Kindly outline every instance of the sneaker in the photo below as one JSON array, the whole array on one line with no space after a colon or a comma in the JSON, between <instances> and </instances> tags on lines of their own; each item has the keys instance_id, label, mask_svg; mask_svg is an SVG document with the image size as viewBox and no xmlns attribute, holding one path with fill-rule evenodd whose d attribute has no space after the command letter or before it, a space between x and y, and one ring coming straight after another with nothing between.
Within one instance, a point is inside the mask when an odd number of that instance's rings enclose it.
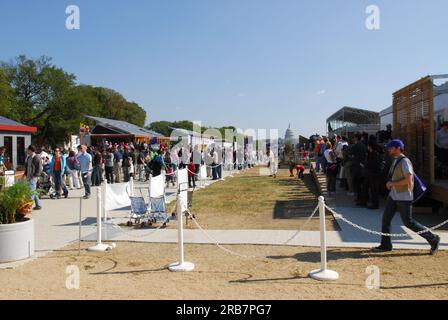
<instances>
[{"instance_id":1,"label":"sneaker","mask_svg":"<svg viewBox=\"0 0 448 320\"><path fill-rule=\"evenodd\" d=\"M440 236L437 235L436 238L436 242L431 245L430 255L434 255L438 252L439 248L440 240Z\"/></svg>"},{"instance_id":2,"label":"sneaker","mask_svg":"<svg viewBox=\"0 0 448 320\"><path fill-rule=\"evenodd\" d=\"M381 245L379 246L374 248L373 247L371 251L375 253L388 252L392 251L392 247L387 247L383 245Z\"/></svg>"},{"instance_id":3,"label":"sneaker","mask_svg":"<svg viewBox=\"0 0 448 320\"><path fill-rule=\"evenodd\" d=\"M83 199L89 199L90 197L90 195L87 195L83 196Z\"/></svg>"},{"instance_id":4,"label":"sneaker","mask_svg":"<svg viewBox=\"0 0 448 320\"><path fill-rule=\"evenodd\" d=\"M68 194L70 193L66 192L68 193L64 193L64 198L67 199L68 198Z\"/></svg>"},{"instance_id":5,"label":"sneaker","mask_svg":"<svg viewBox=\"0 0 448 320\"><path fill-rule=\"evenodd\" d=\"M61 197L61 195L60 194L56 194L56 199L60 199Z\"/></svg>"},{"instance_id":6,"label":"sneaker","mask_svg":"<svg viewBox=\"0 0 448 320\"><path fill-rule=\"evenodd\" d=\"M37 210L35 211L40 210L43 208L39 206L37 206L33 208L33 210Z\"/></svg>"}]
</instances>

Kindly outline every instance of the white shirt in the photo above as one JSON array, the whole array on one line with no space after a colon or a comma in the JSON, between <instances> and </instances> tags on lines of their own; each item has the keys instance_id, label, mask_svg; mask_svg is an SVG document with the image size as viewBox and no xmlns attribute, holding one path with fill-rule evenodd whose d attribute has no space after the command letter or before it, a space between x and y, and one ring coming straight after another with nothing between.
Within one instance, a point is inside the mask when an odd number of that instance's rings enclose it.
<instances>
[{"instance_id":1,"label":"white shirt","mask_svg":"<svg viewBox=\"0 0 448 320\"><path fill-rule=\"evenodd\" d=\"M339 141L337 144L335 151L337 158L343 158L343 150L344 146L348 146L348 142L344 141Z\"/></svg>"}]
</instances>

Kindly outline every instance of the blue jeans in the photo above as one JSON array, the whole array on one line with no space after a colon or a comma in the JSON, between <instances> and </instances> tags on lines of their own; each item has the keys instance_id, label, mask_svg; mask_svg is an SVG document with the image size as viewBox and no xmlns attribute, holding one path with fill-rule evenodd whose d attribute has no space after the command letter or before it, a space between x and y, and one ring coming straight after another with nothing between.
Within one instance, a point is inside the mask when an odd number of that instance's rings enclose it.
<instances>
[{"instance_id":1,"label":"blue jeans","mask_svg":"<svg viewBox=\"0 0 448 320\"><path fill-rule=\"evenodd\" d=\"M91 176L86 173L82 173L82 179L84 186L85 190L85 194L86 196L90 196L91 194Z\"/></svg>"},{"instance_id":2,"label":"blue jeans","mask_svg":"<svg viewBox=\"0 0 448 320\"><path fill-rule=\"evenodd\" d=\"M324 162L324 156L317 156L316 159L316 172L320 172L321 170L321 165L323 168Z\"/></svg>"},{"instance_id":3,"label":"blue jeans","mask_svg":"<svg viewBox=\"0 0 448 320\"><path fill-rule=\"evenodd\" d=\"M400 213L401 219L404 225L408 228L415 232L420 232L427 229L419 223L413 219L412 214L412 201L394 201L392 198L388 197L385 208L382 221L382 233L390 233L391 222L393 218L397 211ZM431 245L437 240L434 234L429 231L420 235ZM381 242L383 246L390 248L392 247L391 238L389 237L383 236Z\"/></svg>"},{"instance_id":4,"label":"blue jeans","mask_svg":"<svg viewBox=\"0 0 448 320\"><path fill-rule=\"evenodd\" d=\"M33 191L33 192L37 190L37 178L28 178L27 180L30 185L30 190ZM32 198L32 199L35 203L35 206L39 208L40 207L42 207L41 201L39 197L37 195L33 195Z\"/></svg>"},{"instance_id":5,"label":"blue jeans","mask_svg":"<svg viewBox=\"0 0 448 320\"><path fill-rule=\"evenodd\" d=\"M218 179L221 179L222 177L222 165L219 165L216 169L216 175Z\"/></svg>"},{"instance_id":6,"label":"blue jeans","mask_svg":"<svg viewBox=\"0 0 448 320\"><path fill-rule=\"evenodd\" d=\"M63 174L60 172L56 171L53 173L53 177L55 186L55 192L56 194L60 194L59 189L62 188L64 194L68 194L68 191L65 184Z\"/></svg>"}]
</instances>

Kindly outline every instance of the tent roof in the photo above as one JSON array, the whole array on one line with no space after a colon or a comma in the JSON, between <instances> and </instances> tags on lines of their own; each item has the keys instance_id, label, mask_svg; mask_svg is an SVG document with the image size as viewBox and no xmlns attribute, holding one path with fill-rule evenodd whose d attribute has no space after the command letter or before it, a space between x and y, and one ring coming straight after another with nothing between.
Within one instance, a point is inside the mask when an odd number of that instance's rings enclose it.
<instances>
[{"instance_id":1,"label":"tent roof","mask_svg":"<svg viewBox=\"0 0 448 320\"><path fill-rule=\"evenodd\" d=\"M370 110L361 109L350 107L343 107L326 120L327 122L336 121L340 121L352 123L357 124L380 124L380 119L379 112L369 111Z\"/></svg>"},{"instance_id":2,"label":"tent roof","mask_svg":"<svg viewBox=\"0 0 448 320\"><path fill-rule=\"evenodd\" d=\"M117 132L119 134L145 135L153 137L163 137L163 135L154 131L148 129L142 128L133 124L123 121L91 116L85 115L86 118L90 119L95 121L104 127Z\"/></svg>"}]
</instances>

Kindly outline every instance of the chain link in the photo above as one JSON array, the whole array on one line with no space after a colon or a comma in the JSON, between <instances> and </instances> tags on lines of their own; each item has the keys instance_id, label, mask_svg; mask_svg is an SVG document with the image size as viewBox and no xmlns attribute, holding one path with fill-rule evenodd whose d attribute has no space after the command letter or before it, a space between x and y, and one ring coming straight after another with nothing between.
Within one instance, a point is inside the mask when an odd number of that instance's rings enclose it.
<instances>
[{"instance_id":1,"label":"chain link","mask_svg":"<svg viewBox=\"0 0 448 320\"><path fill-rule=\"evenodd\" d=\"M319 207L318 204L312 213L301 227L293 236L286 241L287 242L282 243L282 245L286 245L288 244L302 232L312 219L317 212L318 212Z\"/></svg>"},{"instance_id":2,"label":"chain link","mask_svg":"<svg viewBox=\"0 0 448 320\"><path fill-rule=\"evenodd\" d=\"M222 245L215 239L204 229L202 227L197 221L195 217L192 215L190 211L187 211L188 216L192 219L194 223L203 234L220 249L231 255L237 256L242 258L259 259L267 259L266 255L261 256L251 255L245 255L227 248ZM289 239L281 245L286 245L292 241L299 233L303 231L303 230L311 220L314 216L318 210L318 205L315 209L301 228Z\"/></svg>"},{"instance_id":3,"label":"chain link","mask_svg":"<svg viewBox=\"0 0 448 320\"><path fill-rule=\"evenodd\" d=\"M398 238L409 237L409 234L405 233L401 234L397 234L385 233L372 230L369 229L359 225L345 218L340 214L336 212L331 208L326 205L325 206L335 217L335 218L339 219L355 228L365 232L368 233L381 236ZM426 229L415 233L418 235L422 235L422 234L436 230L445 225L448 224L448 220L445 221L431 228L424 227Z\"/></svg>"}]
</instances>

